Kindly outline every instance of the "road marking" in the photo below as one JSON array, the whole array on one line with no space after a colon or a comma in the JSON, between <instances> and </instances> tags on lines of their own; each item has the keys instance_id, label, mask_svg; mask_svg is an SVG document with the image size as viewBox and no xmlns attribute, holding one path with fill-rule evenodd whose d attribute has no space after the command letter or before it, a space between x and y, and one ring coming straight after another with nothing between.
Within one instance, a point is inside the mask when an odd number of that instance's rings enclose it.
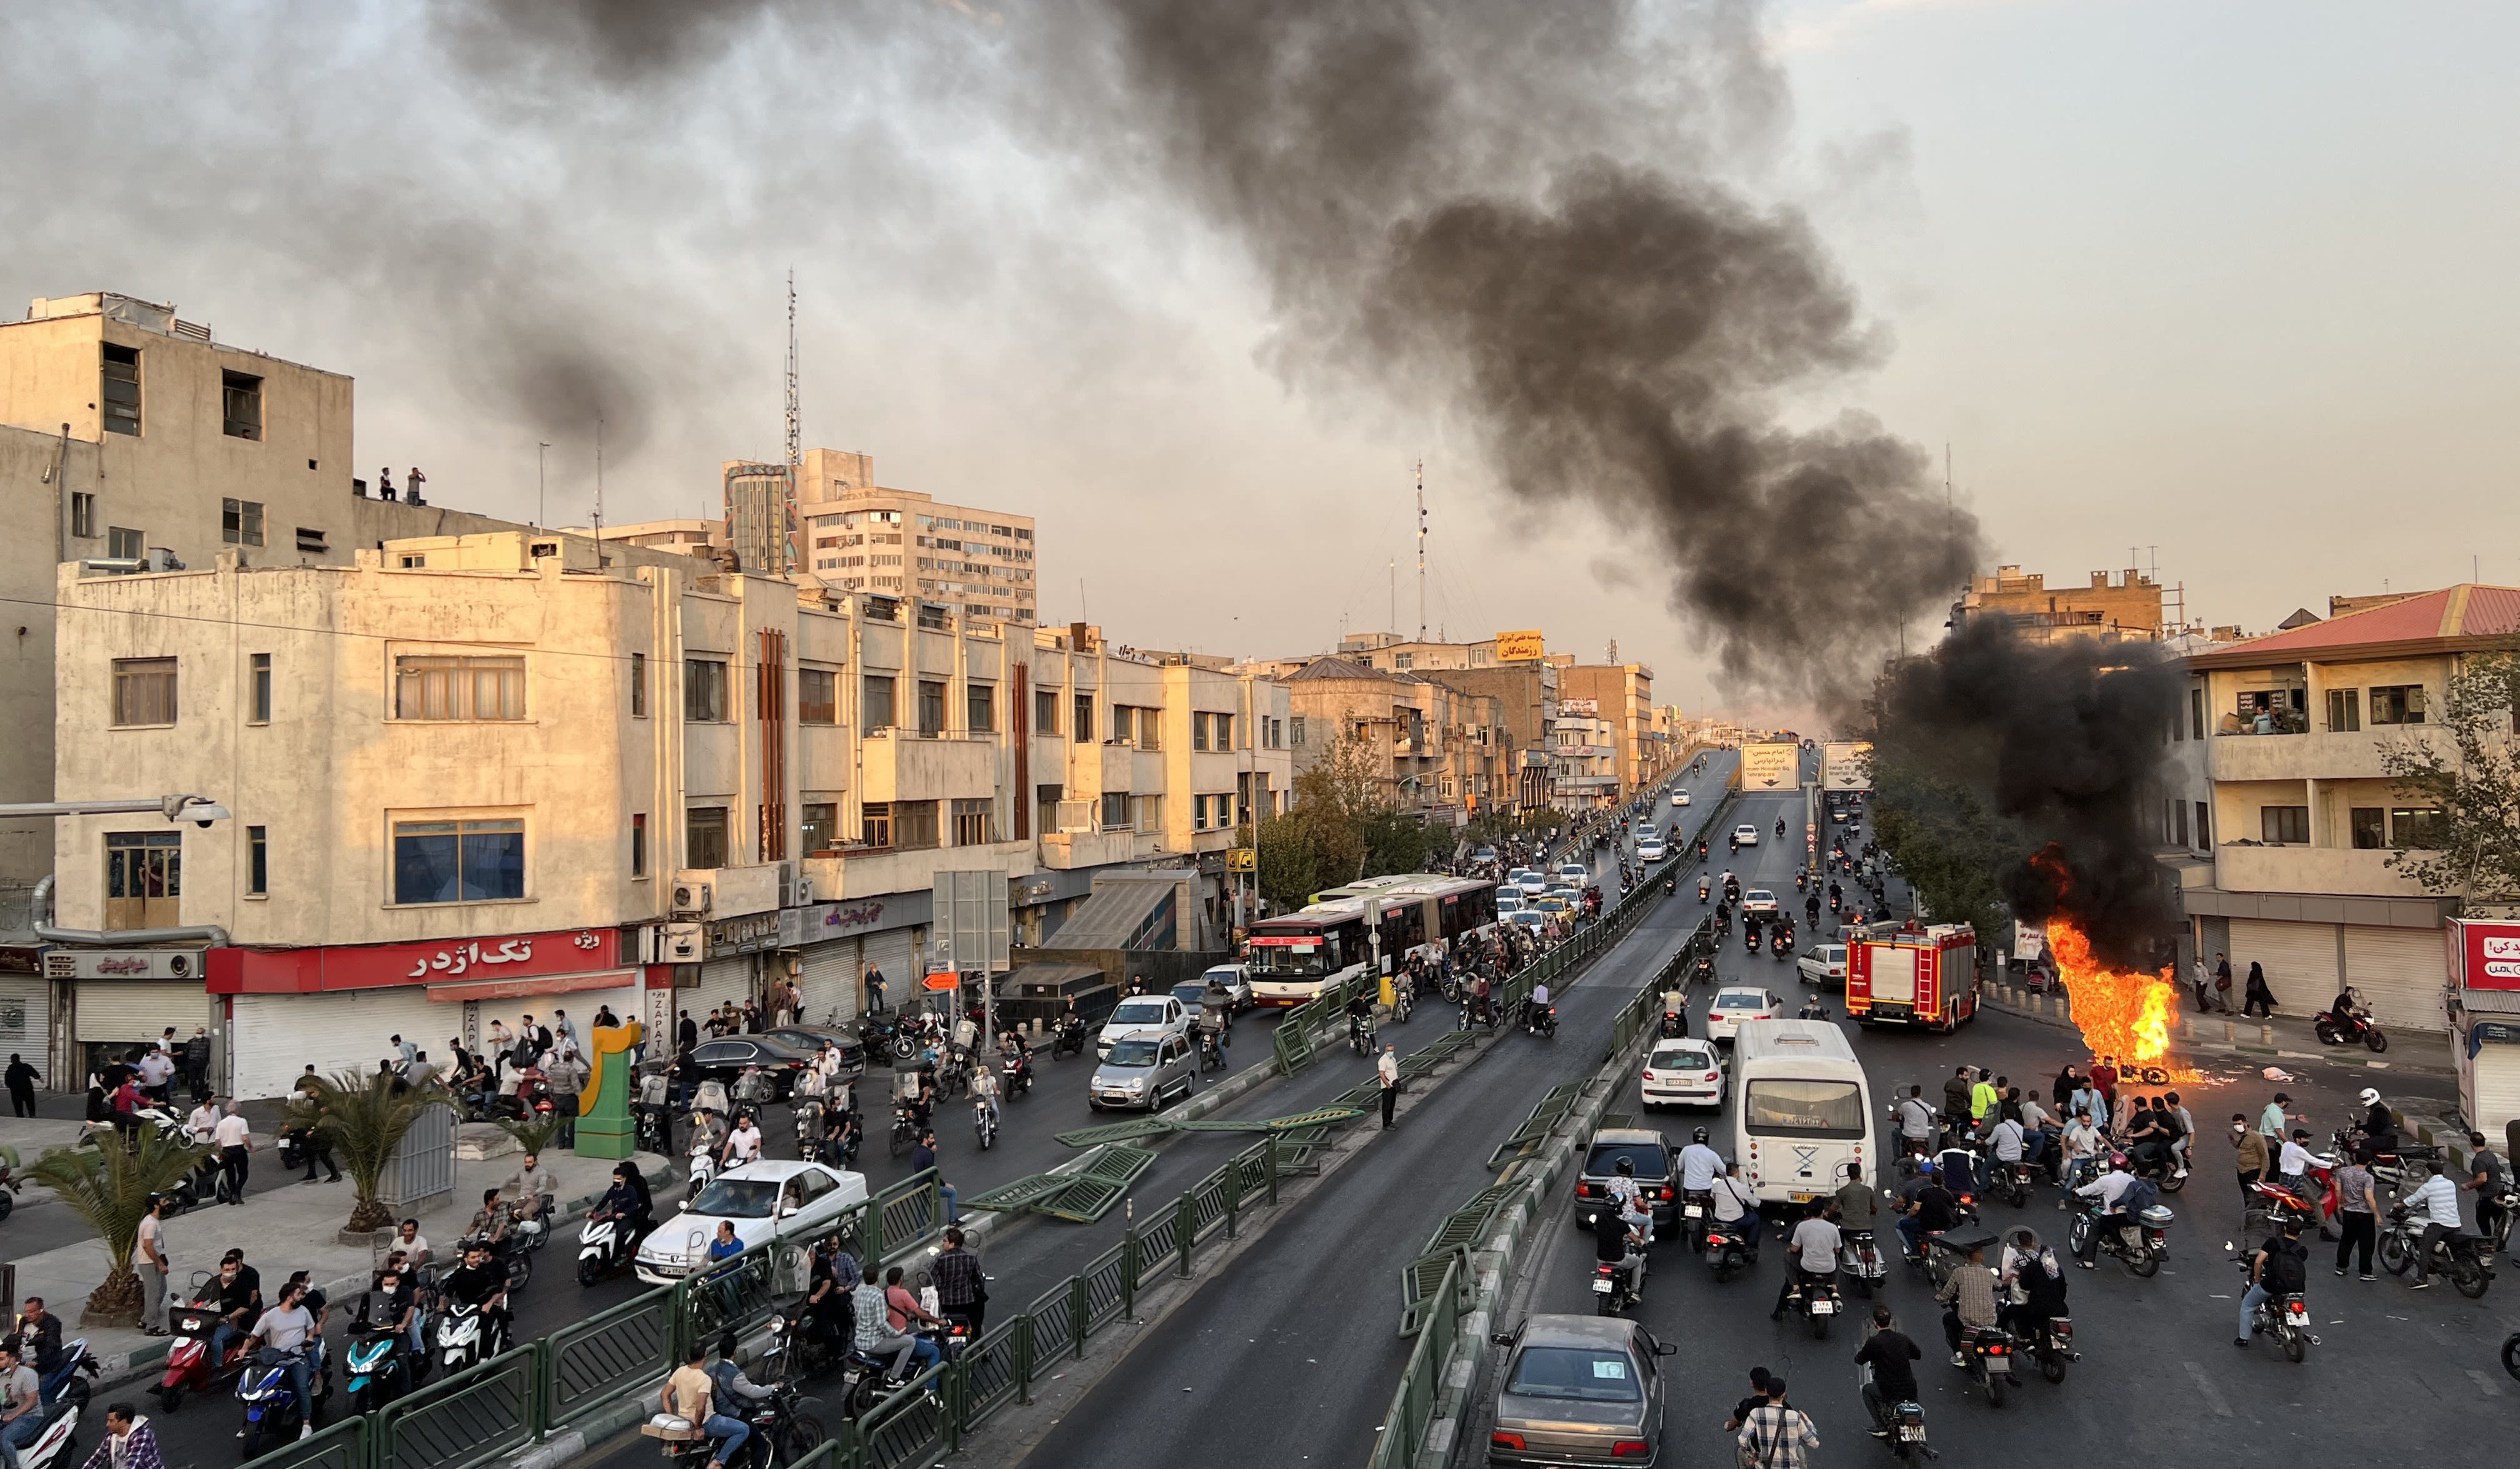
<instances>
[{"instance_id":1,"label":"road marking","mask_svg":"<svg viewBox=\"0 0 2520 1469\"><path fill-rule=\"evenodd\" d=\"M2470 1368L2465 1374L2476 1384L2483 1397L2498 1398L2503 1395L2501 1391L2485 1372Z\"/></svg>"},{"instance_id":2,"label":"road marking","mask_svg":"<svg viewBox=\"0 0 2520 1469\"><path fill-rule=\"evenodd\" d=\"M2217 1416L2227 1418L2234 1416L2232 1410L2217 1386L2198 1362L2185 1360L2182 1365L2204 1399Z\"/></svg>"}]
</instances>

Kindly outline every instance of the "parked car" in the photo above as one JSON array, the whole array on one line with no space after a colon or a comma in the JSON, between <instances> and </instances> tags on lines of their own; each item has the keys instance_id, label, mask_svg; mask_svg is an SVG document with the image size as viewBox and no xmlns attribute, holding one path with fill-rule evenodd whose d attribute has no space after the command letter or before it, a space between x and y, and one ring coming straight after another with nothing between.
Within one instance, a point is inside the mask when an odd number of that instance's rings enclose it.
<instances>
[{"instance_id":1,"label":"parked car","mask_svg":"<svg viewBox=\"0 0 2520 1469\"><path fill-rule=\"evenodd\" d=\"M1660 1132L1642 1128L1603 1128L1593 1134L1578 1177L1571 1214L1577 1227L1590 1231L1610 1195L1608 1185L1622 1158L1633 1165L1635 1178L1651 1204L1657 1224L1669 1222L1674 1215L1677 1182L1673 1152Z\"/></svg>"},{"instance_id":2,"label":"parked car","mask_svg":"<svg viewBox=\"0 0 2520 1469\"><path fill-rule=\"evenodd\" d=\"M1717 991L1704 1024L1708 1038L1719 1044L1729 1044L1735 1038L1738 1026L1745 1021L1778 1019L1788 1015L1781 998L1757 987L1727 987Z\"/></svg>"},{"instance_id":3,"label":"parked car","mask_svg":"<svg viewBox=\"0 0 2520 1469\"><path fill-rule=\"evenodd\" d=\"M809 1051L761 1035L738 1035L703 1040L691 1051L686 1068L686 1079L694 1084L710 1077L724 1083L731 1093L745 1069L758 1066L770 1081L774 1101L786 1098L810 1058Z\"/></svg>"},{"instance_id":4,"label":"parked car","mask_svg":"<svg viewBox=\"0 0 2520 1469\"><path fill-rule=\"evenodd\" d=\"M1820 943L1807 948L1797 957L1797 970L1805 983L1843 986L1847 972L1847 945L1840 943Z\"/></svg>"},{"instance_id":5,"label":"parked car","mask_svg":"<svg viewBox=\"0 0 2520 1469\"><path fill-rule=\"evenodd\" d=\"M1760 845L1759 829L1755 825L1745 823L1736 825L1732 834L1734 842L1743 847Z\"/></svg>"},{"instance_id":6,"label":"parked car","mask_svg":"<svg viewBox=\"0 0 2520 1469\"><path fill-rule=\"evenodd\" d=\"M819 1055L826 1039L837 1047L844 1072L853 1078L862 1075L865 1069L864 1048L857 1035L829 1028L800 1025L771 1029L762 1033L763 1037L810 1055Z\"/></svg>"},{"instance_id":7,"label":"parked car","mask_svg":"<svg viewBox=\"0 0 2520 1469\"><path fill-rule=\"evenodd\" d=\"M1498 1333L1491 1339L1509 1353L1498 1380L1487 1461L1492 1469L1600 1464L1653 1466L1659 1463L1665 1404L1662 1358L1676 1354L1676 1346L1659 1343L1643 1324L1621 1316L1532 1314L1511 1332Z\"/></svg>"},{"instance_id":8,"label":"parked car","mask_svg":"<svg viewBox=\"0 0 2520 1469\"><path fill-rule=\"evenodd\" d=\"M809 1162L759 1160L720 1174L671 1217L655 1227L638 1249L633 1266L639 1278L652 1285L672 1284L705 1262L720 1220L733 1223L737 1237L748 1248L783 1236L819 1234L869 1196L863 1174Z\"/></svg>"},{"instance_id":9,"label":"parked car","mask_svg":"<svg viewBox=\"0 0 2520 1469\"><path fill-rule=\"evenodd\" d=\"M1640 1081L1642 1106L1706 1106L1720 1109L1724 1096L1723 1068L1719 1053L1711 1042L1692 1038L1659 1040L1646 1059Z\"/></svg>"},{"instance_id":10,"label":"parked car","mask_svg":"<svg viewBox=\"0 0 2520 1469\"><path fill-rule=\"evenodd\" d=\"M1746 914L1755 913L1773 915L1779 910L1779 902L1773 891L1762 889L1750 889L1745 891L1741 904L1741 911Z\"/></svg>"},{"instance_id":11,"label":"parked car","mask_svg":"<svg viewBox=\"0 0 2520 1469\"><path fill-rule=\"evenodd\" d=\"M1168 1101L1190 1097L1195 1085L1195 1063L1188 1039L1175 1033L1131 1034L1109 1045L1089 1081L1089 1108L1096 1110L1107 1108L1137 1108L1151 1112L1160 1110Z\"/></svg>"},{"instance_id":12,"label":"parked car","mask_svg":"<svg viewBox=\"0 0 2520 1469\"><path fill-rule=\"evenodd\" d=\"M1096 1044L1098 1057L1106 1056L1117 1041L1124 1038L1169 1034L1187 1037L1191 1023L1191 1013L1174 994L1130 996L1121 1001L1098 1034Z\"/></svg>"}]
</instances>

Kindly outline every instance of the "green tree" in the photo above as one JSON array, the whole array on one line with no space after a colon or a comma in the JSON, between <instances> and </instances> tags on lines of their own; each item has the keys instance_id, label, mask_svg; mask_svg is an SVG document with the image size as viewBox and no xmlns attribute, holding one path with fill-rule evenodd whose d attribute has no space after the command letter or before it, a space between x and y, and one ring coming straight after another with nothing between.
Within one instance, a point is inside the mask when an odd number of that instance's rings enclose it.
<instances>
[{"instance_id":1,"label":"green tree","mask_svg":"<svg viewBox=\"0 0 2520 1469\"><path fill-rule=\"evenodd\" d=\"M25 1173L49 1189L96 1234L108 1254L111 1268L105 1280L87 1297L79 1321L80 1326L138 1326L143 1303L142 1285L132 1266L139 1225L148 1213L148 1196L171 1186L201 1160L201 1150L144 1127L130 1145L112 1135L101 1136L99 1146L48 1149Z\"/></svg>"},{"instance_id":2,"label":"green tree","mask_svg":"<svg viewBox=\"0 0 2520 1469\"><path fill-rule=\"evenodd\" d=\"M1958 783L1940 780L1876 757L1871 818L1875 837L1937 921L1968 921L1984 944L1999 943L2010 920L1998 874L2019 864L2025 840L2017 829L1987 811L1975 794Z\"/></svg>"},{"instance_id":3,"label":"green tree","mask_svg":"<svg viewBox=\"0 0 2520 1469\"><path fill-rule=\"evenodd\" d=\"M448 1092L434 1080L418 1087L401 1087L393 1075L345 1069L329 1078L318 1077L302 1081L290 1106L291 1120L307 1124L333 1146L341 1168L354 1183L354 1204L345 1232L371 1231L392 1222L393 1213L380 1198L384 1171L402 1139L432 1106L451 1105Z\"/></svg>"},{"instance_id":4,"label":"green tree","mask_svg":"<svg viewBox=\"0 0 2520 1469\"><path fill-rule=\"evenodd\" d=\"M2425 831L2399 836L2403 845L2386 858L2389 866L2414 879L2432 894L2469 898L2520 895L2520 751L2515 751L2514 729L2520 726L2520 643L2508 643L2461 658L2445 687L2440 717L2429 726L2438 736L2407 729L2379 742L2381 768L2395 783L2397 797L2413 806L2440 810L2442 816Z\"/></svg>"}]
</instances>

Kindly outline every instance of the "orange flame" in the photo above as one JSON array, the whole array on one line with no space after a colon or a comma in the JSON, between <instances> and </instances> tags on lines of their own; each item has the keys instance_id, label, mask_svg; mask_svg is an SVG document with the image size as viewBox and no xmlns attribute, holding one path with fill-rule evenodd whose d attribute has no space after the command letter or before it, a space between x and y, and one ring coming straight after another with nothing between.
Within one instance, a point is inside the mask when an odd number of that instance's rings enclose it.
<instances>
[{"instance_id":1,"label":"orange flame","mask_svg":"<svg viewBox=\"0 0 2520 1469\"><path fill-rule=\"evenodd\" d=\"M2071 1014L2094 1057L2115 1057L2122 1064L2156 1066L2167 1056L2176 1028L2179 989L2167 967L2158 975L2113 971L2095 960L2088 937L2068 919L2058 914L2048 921L2048 942L2071 1000Z\"/></svg>"}]
</instances>

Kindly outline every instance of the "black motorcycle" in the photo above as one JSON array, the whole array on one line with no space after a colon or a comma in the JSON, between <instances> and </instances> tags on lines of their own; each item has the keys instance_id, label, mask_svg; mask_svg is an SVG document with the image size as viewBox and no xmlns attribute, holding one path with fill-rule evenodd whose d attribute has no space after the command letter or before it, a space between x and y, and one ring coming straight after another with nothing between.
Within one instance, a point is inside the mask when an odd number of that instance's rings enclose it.
<instances>
[{"instance_id":1,"label":"black motorcycle","mask_svg":"<svg viewBox=\"0 0 2520 1469\"><path fill-rule=\"evenodd\" d=\"M900 1021L897 1013L878 1017L870 1017L861 1022L858 1037L868 1057L887 1055L897 1060L906 1060L918 1052L919 1037Z\"/></svg>"},{"instance_id":2,"label":"black motorcycle","mask_svg":"<svg viewBox=\"0 0 2520 1469\"><path fill-rule=\"evenodd\" d=\"M1086 1048L1088 1033L1086 1025L1081 1017L1070 1014L1061 1016L1057 1026L1050 1049L1053 1058L1070 1054L1081 1055Z\"/></svg>"},{"instance_id":3,"label":"black motorcycle","mask_svg":"<svg viewBox=\"0 0 2520 1469\"><path fill-rule=\"evenodd\" d=\"M2495 1273L2495 1258L2480 1237L2460 1231L2443 1240L2431 1260L2418 1260L2424 1221L2414 1218L2403 1203L2392 1207L2379 1243L2380 1263L2393 1275L2402 1276L2420 1269L2419 1280L2436 1273L2448 1276L2455 1290L2465 1299L2479 1299L2487 1293Z\"/></svg>"},{"instance_id":4,"label":"black motorcycle","mask_svg":"<svg viewBox=\"0 0 2520 1469\"><path fill-rule=\"evenodd\" d=\"M2314 1019L2314 1032L2322 1044L2332 1046L2363 1045L2374 1054L2385 1052L2388 1046L2387 1036L2374 1023L2357 1014L2338 1015L2333 1012L2319 1012Z\"/></svg>"}]
</instances>

